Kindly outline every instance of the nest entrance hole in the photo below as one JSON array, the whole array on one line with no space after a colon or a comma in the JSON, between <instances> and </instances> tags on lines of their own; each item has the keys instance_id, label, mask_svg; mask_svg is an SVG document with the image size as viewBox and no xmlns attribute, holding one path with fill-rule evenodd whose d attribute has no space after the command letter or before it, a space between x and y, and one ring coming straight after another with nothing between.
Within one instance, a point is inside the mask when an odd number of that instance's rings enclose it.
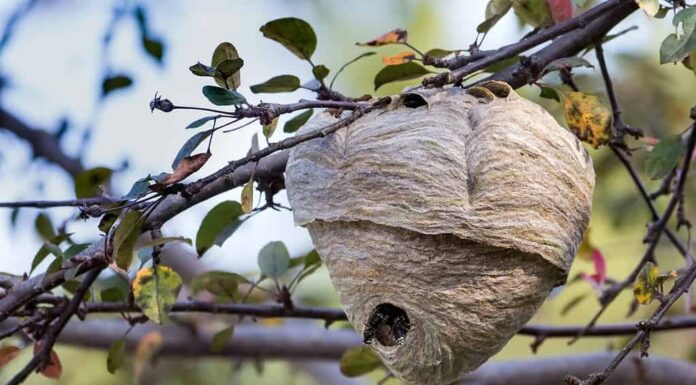
<instances>
[{"instance_id":1,"label":"nest entrance hole","mask_svg":"<svg viewBox=\"0 0 696 385\"><path fill-rule=\"evenodd\" d=\"M411 325L407 314L403 309L389 303L383 303L378 305L372 310L371 314L366 323L363 334L364 339L364 343L369 344L375 340L382 345L387 346L394 346L403 344Z\"/></svg>"}]
</instances>

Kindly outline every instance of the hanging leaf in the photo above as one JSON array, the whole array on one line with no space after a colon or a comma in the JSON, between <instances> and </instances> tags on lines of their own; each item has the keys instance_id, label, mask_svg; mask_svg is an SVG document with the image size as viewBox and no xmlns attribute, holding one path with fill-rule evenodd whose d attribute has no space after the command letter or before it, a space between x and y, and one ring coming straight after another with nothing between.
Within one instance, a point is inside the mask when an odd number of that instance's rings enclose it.
<instances>
[{"instance_id":1,"label":"hanging leaf","mask_svg":"<svg viewBox=\"0 0 696 385\"><path fill-rule=\"evenodd\" d=\"M591 285L596 292L600 295L603 293L606 282L606 262L604 257L602 253L597 249L592 251L592 258L595 272L590 275L584 272L580 272L580 277Z\"/></svg>"},{"instance_id":2,"label":"hanging leaf","mask_svg":"<svg viewBox=\"0 0 696 385\"><path fill-rule=\"evenodd\" d=\"M211 62L211 66L213 69L213 75L204 75L207 76L212 76L215 78L215 82L221 87L235 90L241 85L241 78L239 70L243 64L243 62L234 64L229 63L224 65L223 67L228 66L235 66L239 65L239 68L231 74L227 74L227 78L223 73L225 71L229 72L230 67L224 68L218 74L217 67L227 60L233 60L240 59L238 52L234 46L234 45L228 42L223 42L216 47L212 56Z\"/></svg>"},{"instance_id":3,"label":"hanging leaf","mask_svg":"<svg viewBox=\"0 0 696 385\"><path fill-rule=\"evenodd\" d=\"M552 21L549 7L546 0L515 0L513 3L513 9L515 13L520 19L524 23L529 25L534 28L550 25Z\"/></svg>"},{"instance_id":4,"label":"hanging leaf","mask_svg":"<svg viewBox=\"0 0 696 385\"><path fill-rule=\"evenodd\" d=\"M553 21L557 24L573 17L573 13L574 7L572 0L547 0L547 4L549 8Z\"/></svg>"},{"instance_id":5,"label":"hanging leaf","mask_svg":"<svg viewBox=\"0 0 696 385\"><path fill-rule=\"evenodd\" d=\"M383 63L389 66L397 65L409 62L416 58L415 54L411 51L407 51L391 56L383 57Z\"/></svg>"},{"instance_id":6,"label":"hanging leaf","mask_svg":"<svg viewBox=\"0 0 696 385\"><path fill-rule=\"evenodd\" d=\"M252 213L253 205L253 187L254 183L253 178L253 174L249 181L243 188L241 194L241 203L242 211L246 214Z\"/></svg>"},{"instance_id":7,"label":"hanging leaf","mask_svg":"<svg viewBox=\"0 0 696 385\"><path fill-rule=\"evenodd\" d=\"M421 77L432 72L414 62L409 62L403 64L385 67L375 76L374 81L375 90L385 84L393 82L411 80Z\"/></svg>"},{"instance_id":8,"label":"hanging leaf","mask_svg":"<svg viewBox=\"0 0 696 385\"><path fill-rule=\"evenodd\" d=\"M230 300L234 300L237 293L239 283L244 283L247 281L242 277L235 273L220 271L209 271L194 278L191 283L192 292L195 296L202 291L206 291L214 295L219 299Z\"/></svg>"},{"instance_id":9,"label":"hanging leaf","mask_svg":"<svg viewBox=\"0 0 696 385\"><path fill-rule=\"evenodd\" d=\"M108 352L107 359L107 369L109 373L114 374L123 364L125 362L126 344L125 338L121 338L113 343L110 347Z\"/></svg>"},{"instance_id":10,"label":"hanging leaf","mask_svg":"<svg viewBox=\"0 0 696 385\"><path fill-rule=\"evenodd\" d=\"M340 362L340 369L343 374L348 377L357 377L368 373L380 367L382 364L379 358L371 348L363 346L356 346L346 351L342 356Z\"/></svg>"},{"instance_id":11,"label":"hanging leaf","mask_svg":"<svg viewBox=\"0 0 696 385\"><path fill-rule=\"evenodd\" d=\"M612 120L611 111L604 106L596 96L579 92L570 92L565 94L563 104L565 117L570 130L573 131L578 138L590 144L595 148L609 143L611 136L611 126Z\"/></svg>"},{"instance_id":12,"label":"hanging leaf","mask_svg":"<svg viewBox=\"0 0 696 385\"><path fill-rule=\"evenodd\" d=\"M203 167L210 157L212 153L201 153L185 157L180 161L178 163L173 173L169 174L162 180L157 183L158 186L166 186L180 182L197 171L202 167Z\"/></svg>"},{"instance_id":13,"label":"hanging leaf","mask_svg":"<svg viewBox=\"0 0 696 385\"><path fill-rule=\"evenodd\" d=\"M87 198L99 196L101 192L101 186L106 186L109 182L112 175L112 170L105 167L96 167L84 171L76 176L74 184L75 193L77 198Z\"/></svg>"},{"instance_id":14,"label":"hanging leaf","mask_svg":"<svg viewBox=\"0 0 696 385\"><path fill-rule=\"evenodd\" d=\"M681 10L673 17L673 25L677 28L681 25L682 33L676 35L675 33L668 35L662 43L660 49L660 60L661 64L672 62L680 61L687 57L691 53L696 51L696 7L692 6Z\"/></svg>"},{"instance_id":15,"label":"hanging leaf","mask_svg":"<svg viewBox=\"0 0 696 385\"><path fill-rule=\"evenodd\" d=\"M564 305L560 312L560 316L564 316L574 308L578 306L586 297L587 299L587 293L583 293L575 296L569 302Z\"/></svg>"},{"instance_id":16,"label":"hanging leaf","mask_svg":"<svg viewBox=\"0 0 696 385\"><path fill-rule=\"evenodd\" d=\"M219 106L238 105L247 102L243 95L233 90L226 90L228 89L212 86L204 86L202 90L203 95L212 103Z\"/></svg>"},{"instance_id":17,"label":"hanging leaf","mask_svg":"<svg viewBox=\"0 0 696 385\"><path fill-rule=\"evenodd\" d=\"M312 115L313 111L312 109L309 109L295 116L286 122L284 126L284 133L294 133L306 123Z\"/></svg>"},{"instance_id":18,"label":"hanging leaf","mask_svg":"<svg viewBox=\"0 0 696 385\"><path fill-rule=\"evenodd\" d=\"M37 232L42 239L42 240L46 241L50 240L56 236L54 228L52 223L49 217L44 213L39 213L35 219L35 228Z\"/></svg>"},{"instance_id":19,"label":"hanging leaf","mask_svg":"<svg viewBox=\"0 0 696 385\"><path fill-rule=\"evenodd\" d=\"M645 170L649 177L654 180L666 177L678 163L684 152L684 148L681 135L671 135L660 140L648 154L645 164Z\"/></svg>"},{"instance_id":20,"label":"hanging leaf","mask_svg":"<svg viewBox=\"0 0 696 385\"><path fill-rule=\"evenodd\" d=\"M399 44L406 43L407 41L408 32L406 30L399 28L388 32L376 38L364 43L356 43L356 45L363 46L381 46L391 44Z\"/></svg>"},{"instance_id":21,"label":"hanging leaf","mask_svg":"<svg viewBox=\"0 0 696 385\"><path fill-rule=\"evenodd\" d=\"M146 367L151 364L153 360L161 348L164 342L164 338L160 332L156 331L151 331L143 336L138 343L135 350L135 353L132 360L133 364L133 370L134 384L141 384L141 378Z\"/></svg>"},{"instance_id":22,"label":"hanging leaf","mask_svg":"<svg viewBox=\"0 0 696 385\"><path fill-rule=\"evenodd\" d=\"M312 71L314 76L317 80L321 81L328 76L328 75L330 71L326 66L322 65L317 65L313 67Z\"/></svg>"},{"instance_id":23,"label":"hanging leaf","mask_svg":"<svg viewBox=\"0 0 696 385\"><path fill-rule=\"evenodd\" d=\"M0 369L1 369L10 362L18 356L21 351L21 349L15 346L5 346L0 349Z\"/></svg>"},{"instance_id":24,"label":"hanging leaf","mask_svg":"<svg viewBox=\"0 0 696 385\"><path fill-rule=\"evenodd\" d=\"M591 63L584 59L579 57L567 57L554 60L547 65L542 71L542 74L546 74L550 72L557 71L564 69L568 69L578 67L582 67L595 68Z\"/></svg>"},{"instance_id":25,"label":"hanging leaf","mask_svg":"<svg viewBox=\"0 0 696 385\"><path fill-rule=\"evenodd\" d=\"M177 296L182 285L182 280L178 273L167 266L158 265L152 268L146 268L139 270L132 284L132 289L135 302L138 307L147 317L158 324L162 324L167 315L176 301Z\"/></svg>"},{"instance_id":26,"label":"hanging leaf","mask_svg":"<svg viewBox=\"0 0 696 385\"><path fill-rule=\"evenodd\" d=\"M263 126L262 130L264 137L268 140L272 136L276 129L278 122L278 117L276 117L268 124Z\"/></svg>"},{"instance_id":27,"label":"hanging leaf","mask_svg":"<svg viewBox=\"0 0 696 385\"><path fill-rule=\"evenodd\" d=\"M258 264L262 274L273 277L277 277L287 271L289 267L290 257L287 249L283 242L276 241L274 242L270 242L261 249L258 255Z\"/></svg>"},{"instance_id":28,"label":"hanging leaf","mask_svg":"<svg viewBox=\"0 0 696 385\"><path fill-rule=\"evenodd\" d=\"M213 130L204 131L197 133L187 140L181 148L177 154L171 166L173 170L177 170L176 169L181 160L188 156L207 138L212 134Z\"/></svg>"},{"instance_id":29,"label":"hanging leaf","mask_svg":"<svg viewBox=\"0 0 696 385\"><path fill-rule=\"evenodd\" d=\"M102 97L108 96L111 92L131 86L133 82L131 78L125 75L115 75L104 78L102 82Z\"/></svg>"},{"instance_id":30,"label":"hanging leaf","mask_svg":"<svg viewBox=\"0 0 696 385\"><path fill-rule=\"evenodd\" d=\"M234 330L232 326L230 326L216 333L213 337L211 341L211 350L213 353L217 353L221 352L228 343L232 336Z\"/></svg>"},{"instance_id":31,"label":"hanging leaf","mask_svg":"<svg viewBox=\"0 0 696 385\"><path fill-rule=\"evenodd\" d=\"M51 349L48 362L40 368L40 373L44 376L51 379L60 379L62 372L62 365L60 360L55 350ZM36 354L40 348L41 344L37 342L34 346L34 353Z\"/></svg>"},{"instance_id":32,"label":"hanging leaf","mask_svg":"<svg viewBox=\"0 0 696 385\"><path fill-rule=\"evenodd\" d=\"M257 84L250 87L250 90L254 93L273 93L290 92L294 91L300 87L300 80L296 76L290 75L281 75L272 78L263 83Z\"/></svg>"},{"instance_id":33,"label":"hanging leaf","mask_svg":"<svg viewBox=\"0 0 696 385\"><path fill-rule=\"evenodd\" d=\"M187 124L186 129L189 129L198 128L202 126L206 123L213 120L220 118L220 115L215 115L211 116L207 116L196 120L192 122L188 125Z\"/></svg>"},{"instance_id":34,"label":"hanging leaf","mask_svg":"<svg viewBox=\"0 0 696 385\"><path fill-rule=\"evenodd\" d=\"M355 58L345 63L335 74L328 88L332 88L333 84L339 75L350 65L366 57L372 56L373 55L377 52L373 52L369 51L371 52L366 52L361 54Z\"/></svg>"},{"instance_id":35,"label":"hanging leaf","mask_svg":"<svg viewBox=\"0 0 696 385\"><path fill-rule=\"evenodd\" d=\"M659 0L635 0L638 5L648 16L652 17L656 16L660 9L660 7Z\"/></svg>"},{"instance_id":36,"label":"hanging leaf","mask_svg":"<svg viewBox=\"0 0 696 385\"><path fill-rule=\"evenodd\" d=\"M552 87L548 87L542 86L541 89L540 95L539 95L541 98L552 99L556 100L558 102L562 101L556 89Z\"/></svg>"},{"instance_id":37,"label":"hanging leaf","mask_svg":"<svg viewBox=\"0 0 696 385\"><path fill-rule=\"evenodd\" d=\"M195 75L205 77L214 77L215 75L215 68L203 64L199 62L196 63L198 64L195 64L189 67L189 70Z\"/></svg>"},{"instance_id":38,"label":"hanging leaf","mask_svg":"<svg viewBox=\"0 0 696 385\"><path fill-rule=\"evenodd\" d=\"M124 270L127 270L132 261L134 250L134 246L140 234L143 222L141 219L141 213L131 209L124 217L119 224L114 234L112 243L114 259L117 266Z\"/></svg>"},{"instance_id":39,"label":"hanging leaf","mask_svg":"<svg viewBox=\"0 0 696 385\"><path fill-rule=\"evenodd\" d=\"M296 18L291 17L278 19L269 22L264 25L260 29L264 36L279 43L301 59L309 60L316 49L317 41L316 35L312 28L306 21Z\"/></svg>"},{"instance_id":40,"label":"hanging leaf","mask_svg":"<svg viewBox=\"0 0 696 385\"><path fill-rule=\"evenodd\" d=\"M141 40L142 45L146 53L154 59L161 64L164 52L164 45L161 40L153 38L149 36L143 36Z\"/></svg>"},{"instance_id":41,"label":"hanging leaf","mask_svg":"<svg viewBox=\"0 0 696 385\"><path fill-rule=\"evenodd\" d=\"M243 213L242 207L238 202L230 201L224 201L217 205L207 213L198 230L196 237L196 249L200 258L212 245L216 245L221 246L228 237L238 228L241 223L240 217Z\"/></svg>"},{"instance_id":42,"label":"hanging leaf","mask_svg":"<svg viewBox=\"0 0 696 385\"><path fill-rule=\"evenodd\" d=\"M504 16L508 13L512 6L512 0L490 0L487 5L485 11L485 20L478 25L476 29L478 33L486 33Z\"/></svg>"}]
</instances>

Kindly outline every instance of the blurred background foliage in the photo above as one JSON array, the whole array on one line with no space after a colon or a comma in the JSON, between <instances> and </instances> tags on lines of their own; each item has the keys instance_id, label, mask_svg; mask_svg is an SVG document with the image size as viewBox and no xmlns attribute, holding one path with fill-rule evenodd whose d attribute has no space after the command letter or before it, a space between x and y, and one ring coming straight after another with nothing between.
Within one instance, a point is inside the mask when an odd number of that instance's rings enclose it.
<instances>
[{"instance_id":1,"label":"blurred background foliage","mask_svg":"<svg viewBox=\"0 0 696 385\"><path fill-rule=\"evenodd\" d=\"M146 105L156 90L180 104L202 105L201 81L188 73L188 65L205 60L220 41L233 41L246 63L242 73L242 91L252 102L265 101L288 102L312 95L301 90L292 95L252 95L247 87L279 74L292 73L304 80L311 78L310 68L276 44L262 38L258 28L272 18L294 16L309 21L320 38L315 58L333 70L367 49L354 45L399 26L409 31L409 42L423 51L433 48L464 49L475 39L475 26L483 20L485 1L408 1L404 0L333 2L310 0L162 2L148 1L19 0L0 3L0 25L13 26L0 42L1 107L30 123L59 133L68 152L81 156L88 167L104 165L114 169L113 188L123 194L138 177L166 169L179 147L191 135L182 128L198 116L191 114L150 115ZM657 138L682 132L688 125L688 112L696 100L696 76L681 65L659 65L658 44L672 29L669 19L655 20L638 12L616 27L617 31L636 24L639 28L605 46L624 120ZM625 170L609 149L589 150L595 162L597 179L590 230L591 241L606 257L609 278L623 279L643 252L642 241L650 215ZM275 361L242 363L226 359L162 359L148 372L146 384L313 384L313 380L289 363ZM0 129L0 200L71 198L73 193L70 178L46 161L32 161L29 146ZM230 241L201 260L207 267L244 273L255 272L256 252L269 240L284 240L294 257L312 249L305 231L293 226L290 212L264 212L237 232ZM31 257L42 241L31 229L37 212L23 209L15 220L6 215L0 221L0 270L19 273L27 270ZM581 280L556 290L531 322L554 325L586 323L599 308L591 286ZM106 352L58 347L64 368L61 384L131 384L128 369L111 376L105 369ZM351 66L337 82L337 90L350 95L390 95L417 81L386 85L373 93L373 77L383 66L381 58L404 50L399 47L384 47L375 55ZM651 354L696 360L696 331L660 332L651 337ZM246 152L251 134L261 131L258 125L215 140L214 159L200 173L206 174ZM546 356L606 350L622 345L624 338L584 338L569 347L565 339L546 340L536 354ZM303 282L295 296L298 303L339 306L326 272L323 268ZM221 199L239 199L238 189L187 212L166 226L167 233L193 237L203 215ZM516 41L529 31L509 14L491 32L483 48L490 49ZM600 321L605 323L639 320L651 313L657 304L642 306L627 320L632 294L626 290ZM574 72L580 89L606 98L598 69L579 68ZM517 336L493 360L531 357L529 337ZM683 268L684 261L664 239L656 254L662 270ZM82 242L96 238L95 220L65 224ZM564 123L559 103L538 97L537 88L525 87L519 93L538 102ZM630 141L634 165L642 172L646 152L642 141ZM592 260L577 258L569 277L593 271ZM74 217L73 209L51 210L52 222L59 224ZM687 217L694 218L696 185L687 185ZM24 360L20 358L0 372L0 380L7 380ZM588 296L562 315L567 304L582 293ZM27 384L41 384L49 380L33 375ZM642 173L651 191L658 188L660 181L651 181ZM673 315L686 312L681 302L671 310ZM662 209L667 199L659 198L657 206ZM592 51L585 57L596 65ZM373 373L376 381L385 373ZM139 6L141 14L130 13ZM686 243L685 231L679 237Z\"/></svg>"}]
</instances>

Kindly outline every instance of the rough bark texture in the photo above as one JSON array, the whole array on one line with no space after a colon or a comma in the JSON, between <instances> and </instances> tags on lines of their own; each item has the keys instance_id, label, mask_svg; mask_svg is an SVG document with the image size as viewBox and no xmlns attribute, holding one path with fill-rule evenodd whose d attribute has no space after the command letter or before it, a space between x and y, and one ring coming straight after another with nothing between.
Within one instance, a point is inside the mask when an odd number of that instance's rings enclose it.
<instances>
[{"instance_id":1,"label":"rough bark texture","mask_svg":"<svg viewBox=\"0 0 696 385\"><path fill-rule=\"evenodd\" d=\"M373 346L385 363L400 378L410 384L450 384L494 355L532 316L553 286L564 280L589 220L594 174L590 158L575 137L563 128L542 108L512 92L503 98L483 91L478 99L457 87L443 90L422 91L415 98L401 97L385 111L373 112L331 136L299 145L292 150L287 167L287 188L297 224L307 226L317 249L327 266L350 321L360 334L377 305L389 303L405 311L411 325L403 343L388 347L375 340ZM324 126L334 118L325 113L308 124L302 133ZM428 103L413 109L414 101L421 97Z\"/></svg>"}]
</instances>

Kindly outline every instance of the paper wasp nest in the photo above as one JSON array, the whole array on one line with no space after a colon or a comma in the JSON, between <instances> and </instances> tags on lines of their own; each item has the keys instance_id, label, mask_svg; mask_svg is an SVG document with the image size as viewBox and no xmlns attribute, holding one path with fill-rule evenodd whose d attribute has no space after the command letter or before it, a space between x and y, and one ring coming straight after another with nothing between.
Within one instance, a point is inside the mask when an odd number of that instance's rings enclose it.
<instances>
[{"instance_id":1,"label":"paper wasp nest","mask_svg":"<svg viewBox=\"0 0 696 385\"><path fill-rule=\"evenodd\" d=\"M577 139L539 106L520 97L504 83L494 82L466 91L456 87L403 95L387 109L372 112L332 135L300 144L292 150L287 167L287 188L296 223L307 227L315 246L327 266L349 320L398 378L409 384L451 384L483 363L500 349L529 320L554 286L562 284L589 221L594 175L591 160ZM326 112L310 121L301 132L319 129L336 120Z\"/></svg>"}]
</instances>

